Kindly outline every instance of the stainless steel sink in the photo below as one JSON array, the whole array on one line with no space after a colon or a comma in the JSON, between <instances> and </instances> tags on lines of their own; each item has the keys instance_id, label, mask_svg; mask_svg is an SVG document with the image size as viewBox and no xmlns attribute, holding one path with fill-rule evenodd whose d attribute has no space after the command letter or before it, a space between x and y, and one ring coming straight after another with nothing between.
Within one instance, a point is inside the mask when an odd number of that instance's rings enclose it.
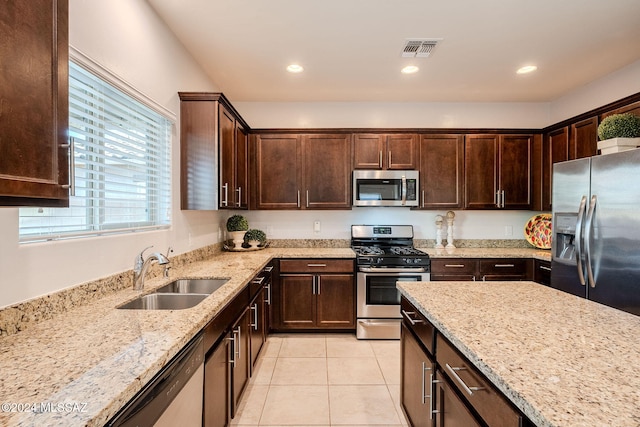
<instances>
[{"instance_id":1,"label":"stainless steel sink","mask_svg":"<svg viewBox=\"0 0 640 427\"><path fill-rule=\"evenodd\" d=\"M196 294L192 293L188 294L182 293L152 293L138 298L116 308L122 309L156 310L178 310L190 308L195 306L209 296L208 294Z\"/></svg>"},{"instance_id":2,"label":"stainless steel sink","mask_svg":"<svg viewBox=\"0 0 640 427\"><path fill-rule=\"evenodd\" d=\"M165 285L154 292L158 293L189 294L210 294L214 292L230 280L227 278L223 278L219 279L179 279Z\"/></svg>"}]
</instances>

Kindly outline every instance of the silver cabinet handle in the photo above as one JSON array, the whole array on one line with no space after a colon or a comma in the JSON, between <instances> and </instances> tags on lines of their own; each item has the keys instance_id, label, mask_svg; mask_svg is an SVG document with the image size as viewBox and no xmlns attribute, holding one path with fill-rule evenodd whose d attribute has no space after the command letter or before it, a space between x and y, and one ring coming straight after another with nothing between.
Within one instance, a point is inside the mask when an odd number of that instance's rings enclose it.
<instances>
[{"instance_id":1,"label":"silver cabinet handle","mask_svg":"<svg viewBox=\"0 0 640 427\"><path fill-rule=\"evenodd\" d=\"M236 191L238 194L238 199L236 203L236 206L240 207L241 206L241 202L242 188L240 187L239 186L236 190Z\"/></svg>"},{"instance_id":2,"label":"silver cabinet handle","mask_svg":"<svg viewBox=\"0 0 640 427\"><path fill-rule=\"evenodd\" d=\"M465 264L445 264L445 268L464 268L465 266Z\"/></svg>"},{"instance_id":3,"label":"silver cabinet handle","mask_svg":"<svg viewBox=\"0 0 640 427\"><path fill-rule=\"evenodd\" d=\"M501 207L504 208L505 208L506 200L505 196L505 192L503 189L501 192Z\"/></svg>"},{"instance_id":4,"label":"silver cabinet handle","mask_svg":"<svg viewBox=\"0 0 640 427\"><path fill-rule=\"evenodd\" d=\"M495 195L494 196L494 200L496 207L500 208L500 191L496 191Z\"/></svg>"},{"instance_id":5,"label":"silver cabinet handle","mask_svg":"<svg viewBox=\"0 0 640 427\"><path fill-rule=\"evenodd\" d=\"M383 154L382 150L380 151L379 152L379 168L382 169L383 165Z\"/></svg>"},{"instance_id":6,"label":"silver cabinet handle","mask_svg":"<svg viewBox=\"0 0 640 427\"><path fill-rule=\"evenodd\" d=\"M265 279L265 276L261 276L261 277L253 279L252 282L252 284L262 285Z\"/></svg>"},{"instance_id":7,"label":"silver cabinet handle","mask_svg":"<svg viewBox=\"0 0 640 427\"><path fill-rule=\"evenodd\" d=\"M590 243L593 226L593 220L595 213L597 202L597 195L593 195L590 202L589 208L585 225L584 245L585 251L585 261L589 282L591 287L595 289L596 285L595 278L593 272L591 260L591 245Z\"/></svg>"},{"instance_id":8,"label":"silver cabinet handle","mask_svg":"<svg viewBox=\"0 0 640 427\"><path fill-rule=\"evenodd\" d=\"M539 269L547 271L551 271L551 268L546 266L541 265L540 264Z\"/></svg>"},{"instance_id":9,"label":"silver cabinet handle","mask_svg":"<svg viewBox=\"0 0 640 427\"><path fill-rule=\"evenodd\" d=\"M272 272L272 271L274 267L272 266L268 266L266 267L262 270L268 273Z\"/></svg>"},{"instance_id":10,"label":"silver cabinet handle","mask_svg":"<svg viewBox=\"0 0 640 427\"><path fill-rule=\"evenodd\" d=\"M309 205L309 190L306 190L306 206L308 209Z\"/></svg>"},{"instance_id":11,"label":"silver cabinet handle","mask_svg":"<svg viewBox=\"0 0 640 427\"><path fill-rule=\"evenodd\" d=\"M494 267L497 268L513 268L516 266L513 264L494 264Z\"/></svg>"},{"instance_id":12,"label":"silver cabinet handle","mask_svg":"<svg viewBox=\"0 0 640 427\"><path fill-rule=\"evenodd\" d=\"M224 192L224 200L220 201L223 206L228 206L228 183L225 183L222 187L222 188Z\"/></svg>"},{"instance_id":13,"label":"silver cabinet handle","mask_svg":"<svg viewBox=\"0 0 640 427\"><path fill-rule=\"evenodd\" d=\"M411 325L415 325L421 323L426 323L421 319L412 319L410 315L416 314L416 312L408 312L404 310L401 310L402 313L405 318L409 321Z\"/></svg>"},{"instance_id":14,"label":"silver cabinet handle","mask_svg":"<svg viewBox=\"0 0 640 427\"><path fill-rule=\"evenodd\" d=\"M435 380L434 377L434 373L430 374L430 387L431 391L429 397L429 419L432 420L433 418L433 414L435 414L439 412L439 411L434 408L434 404L435 400L433 394L434 396L434 384L442 382L441 380Z\"/></svg>"},{"instance_id":15,"label":"silver cabinet handle","mask_svg":"<svg viewBox=\"0 0 640 427\"><path fill-rule=\"evenodd\" d=\"M316 276L317 290L317 295L320 295L321 291L321 276Z\"/></svg>"},{"instance_id":16,"label":"silver cabinet handle","mask_svg":"<svg viewBox=\"0 0 640 427\"><path fill-rule=\"evenodd\" d=\"M425 373L432 370L429 366L428 368L426 362L422 362L422 366L421 397L421 401L423 405L426 404L426 398L430 398L431 400L431 395L434 389L430 388L429 394L426 394L426 378ZM431 377L430 379L430 386L431 384Z\"/></svg>"},{"instance_id":17,"label":"silver cabinet handle","mask_svg":"<svg viewBox=\"0 0 640 427\"><path fill-rule=\"evenodd\" d=\"M75 175L75 158L74 154L75 150L75 138L71 137L68 144L61 144L60 147L63 148L69 148L69 169L68 184L62 185L62 188L69 189L69 196L76 196Z\"/></svg>"},{"instance_id":18,"label":"silver cabinet handle","mask_svg":"<svg viewBox=\"0 0 640 427\"><path fill-rule=\"evenodd\" d=\"M462 379L457 373L457 371L467 370L467 368L461 367L451 367L448 363L444 365L454 378L463 388L469 395L473 395L473 392L485 389L484 387L471 387L467 386L465 382Z\"/></svg>"},{"instance_id":19,"label":"silver cabinet handle","mask_svg":"<svg viewBox=\"0 0 640 427\"><path fill-rule=\"evenodd\" d=\"M388 168L391 167L392 163L392 153L390 149L388 152L388 164L387 166Z\"/></svg>"},{"instance_id":20,"label":"silver cabinet handle","mask_svg":"<svg viewBox=\"0 0 640 427\"><path fill-rule=\"evenodd\" d=\"M299 208L301 207L300 198L300 190L298 190L297 193L297 207Z\"/></svg>"},{"instance_id":21,"label":"silver cabinet handle","mask_svg":"<svg viewBox=\"0 0 640 427\"><path fill-rule=\"evenodd\" d=\"M309 263L308 262L307 267L327 267L327 264L321 263Z\"/></svg>"},{"instance_id":22,"label":"silver cabinet handle","mask_svg":"<svg viewBox=\"0 0 640 427\"><path fill-rule=\"evenodd\" d=\"M251 306L251 310L253 311L254 321L251 325L252 326L256 332L258 329L258 306L256 302L255 304Z\"/></svg>"},{"instance_id":23,"label":"silver cabinet handle","mask_svg":"<svg viewBox=\"0 0 640 427\"><path fill-rule=\"evenodd\" d=\"M424 209L425 206L425 194L424 190L422 190L421 195L422 198L421 205Z\"/></svg>"},{"instance_id":24,"label":"silver cabinet handle","mask_svg":"<svg viewBox=\"0 0 640 427\"><path fill-rule=\"evenodd\" d=\"M231 337L227 338L231 343L230 346L229 356L230 358L229 362L232 366L234 369L236 365L236 359L235 355L236 355L235 351L236 345L236 335L235 330L231 332Z\"/></svg>"},{"instance_id":25,"label":"silver cabinet handle","mask_svg":"<svg viewBox=\"0 0 640 427\"><path fill-rule=\"evenodd\" d=\"M267 296L266 301L265 301L267 305L271 305L271 285L269 282L266 286L266 292Z\"/></svg>"},{"instance_id":26,"label":"silver cabinet handle","mask_svg":"<svg viewBox=\"0 0 640 427\"><path fill-rule=\"evenodd\" d=\"M241 326L238 326L237 329L237 350L236 354L240 359L241 353L241 344L242 340L241 337Z\"/></svg>"}]
</instances>

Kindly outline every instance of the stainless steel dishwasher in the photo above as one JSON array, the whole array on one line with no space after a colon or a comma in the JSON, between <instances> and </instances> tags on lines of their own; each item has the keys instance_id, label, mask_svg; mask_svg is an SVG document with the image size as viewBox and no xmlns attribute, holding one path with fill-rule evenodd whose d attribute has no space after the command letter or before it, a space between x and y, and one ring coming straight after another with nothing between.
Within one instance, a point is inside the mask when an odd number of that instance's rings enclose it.
<instances>
[{"instance_id":1,"label":"stainless steel dishwasher","mask_svg":"<svg viewBox=\"0 0 640 427\"><path fill-rule=\"evenodd\" d=\"M149 426L162 427L167 426L202 427L202 421L204 372L204 348L202 335L199 335L188 344L129 402L105 425L110 426Z\"/></svg>"}]
</instances>

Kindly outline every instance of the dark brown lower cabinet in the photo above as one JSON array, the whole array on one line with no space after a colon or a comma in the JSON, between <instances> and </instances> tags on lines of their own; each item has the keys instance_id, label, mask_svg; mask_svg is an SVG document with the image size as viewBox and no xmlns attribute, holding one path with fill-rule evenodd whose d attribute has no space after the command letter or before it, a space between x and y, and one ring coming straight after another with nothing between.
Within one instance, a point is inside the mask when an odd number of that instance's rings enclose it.
<instances>
[{"instance_id":1,"label":"dark brown lower cabinet","mask_svg":"<svg viewBox=\"0 0 640 427\"><path fill-rule=\"evenodd\" d=\"M251 361L250 362L251 371L253 372L259 354L266 340L267 328L266 306L267 300L266 298L267 290L263 287L255 297L250 305L250 325L249 325Z\"/></svg>"},{"instance_id":2,"label":"dark brown lower cabinet","mask_svg":"<svg viewBox=\"0 0 640 427\"><path fill-rule=\"evenodd\" d=\"M231 368L231 393L230 410L231 418L234 418L237 412L241 396L249 379L250 373L250 335L249 331L250 323L250 309L245 309L242 315L233 326L231 332L231 344L229 350L229 361Z\"/></svg>"},{"instance_id":3,"label":"dark brown lower cabinet","mask_svg":"<svg viewBox=\"0 0 640 427\"><path fill-rule=\"evenodd\" d=\"M545 261L536 259L534 262L534 281L541 284L545 285L550 286L551 265L551 261Z\"/></svg>"},{"instance_id":4,"label":"dark brown lower cabinet","mask_svg":"<svg viewBox=\"0 0 640 427\"><path fill-rule=\"evenodd\" d=\"M471 258L440 258L431 260L431 281L487 281L506 280L510 281L529 280L533 280L533 260L524 258L485 259Z\"/></svg>"},{"instance_id":5,"label":"dark brown lower cabinet","mask_svg":"<svg viewBox=\"0 0 640 427\"><path fill-rule=\"evenodd\" d=\"M229 339L223 339L217 347L206 357L205 366L204 401L203 425L207 427L223 427L228 424L229 414L229 396L228 387L230 371L228 362L229 346Z\"/></svg>"},{"instance_id":6,"label":"dark brown lower cabinet","mask_svg":"<svg viewBox=\"0 0 640 427\"><path fill-rule=\"evenodd\" d=\"M402 375L401 388L401 400L403 409L410 424L415 427L433 427L434 419L431 407L433 403L432 396L433 391L431 385L435 368L435 364L423 349L404 323L401 328L401 371Z\"/></svg>"},{"instance_id":7,"label":"dark brown lower cabinet","mask_svg":"<svg viewBox=\"0 0 640 427\"><path fill-rule=\"evenodd\" d=\"M435 411L436 426L441 427L480 427L482 426L467 407L464 402L456 393L454 389L439 369L436 374L435 390L434 391L437 404Z\"/></svg>"}]
</instances>

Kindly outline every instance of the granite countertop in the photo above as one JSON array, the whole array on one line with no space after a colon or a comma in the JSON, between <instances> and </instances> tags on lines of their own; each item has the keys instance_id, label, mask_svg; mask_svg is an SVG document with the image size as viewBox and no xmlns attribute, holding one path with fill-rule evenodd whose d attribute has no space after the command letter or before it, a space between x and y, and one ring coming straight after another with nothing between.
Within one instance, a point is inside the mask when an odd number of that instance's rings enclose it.
<instances>
[{"instance_id":1,"label":"granite countertop","mask_svg":"<svg viewBox=\"0 0 640 427\"><path fill-rule=\"evenodd\" d=\"M141 295L130 287L37 324L16 334L0 338L0 405L0 426L37 426L50 425L79 426L102 426L129 400L241 290L255 274L274 257L316 257L355 258L350 248L338 249L307 248L299 249L278 248L252 252L226 253L173 270L170 279L158 278L147 280L144 294L170 281L179 278L230 277L228 282L197 306L184 310L117 310L117 306ZM32 405L63 405L58 412L33 413Z\"/></svg>"},{"instance_id":2,"label":"granite countertop","mask_svg":"<svg viewBox=\"0 0 640 427\"><path fill-rule=\"evenodd\" d=\"M397 282L401 292L482 372L526 415L538 426L640 426L640 317L531 282L441 282L416 283Z\"/></svg>"},{"instance_id":3,"label":"granite countertop","mask_svg":"<svg viewBox=\"0 0 640 427\"><path fill-rule=\"evenodd\" d=\"M430 247L419 247L418 249L428 253L431 258L520 258L532 258L547 261L551 261L551 251L547 250L531 248L469 248L437 249Z\"/></svg>"}]
</instances>

